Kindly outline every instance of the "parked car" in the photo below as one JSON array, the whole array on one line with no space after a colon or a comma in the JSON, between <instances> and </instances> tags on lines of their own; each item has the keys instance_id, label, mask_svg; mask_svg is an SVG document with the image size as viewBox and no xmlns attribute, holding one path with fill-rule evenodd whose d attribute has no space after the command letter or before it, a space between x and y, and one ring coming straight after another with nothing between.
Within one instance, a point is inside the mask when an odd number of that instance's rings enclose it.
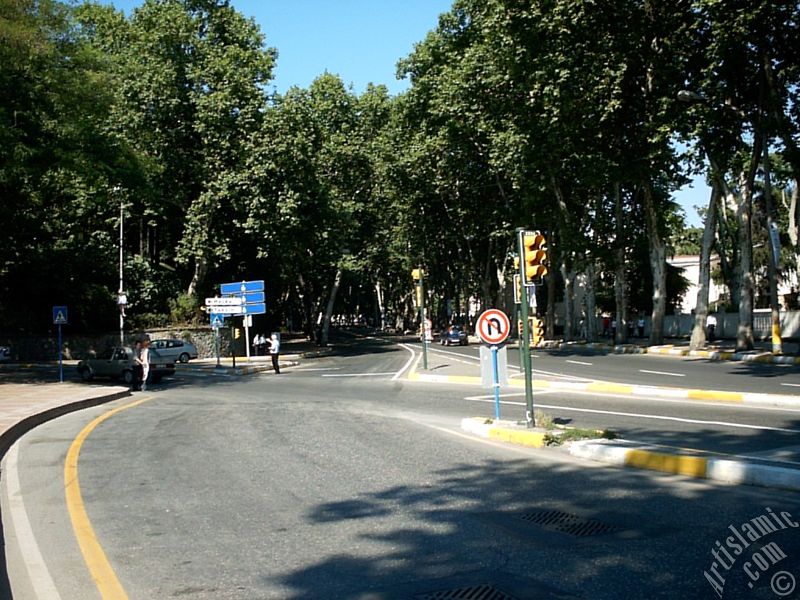
<instances>
[{"instance_id":1,"label":"parked car","mask_svg":"<svg viewBox=\"0 0 800 600\"><path fill-rule=\"evenodd\" d=\"M83 381L90 381L97 377L103 378L122 379L128 386L134 382L136 364L134 354L134 350L130 347L115 347L103 358L89 358L80 361L77 366L78 371ZM170 376L175 374L175 361L160 355L158 351L150 348L150 377L152 382L158 382L165 376Z\"/></svg>"},{"instance_id":2,"label":"parked car","mask_svg":"<svg viewBox=\"0 0 800 600\"><path fill-rule=\"evenodd\" d=\"M196 346L189 342L177 339L159 339L157 340L152 340L150 345L151 349L156 349L161 356L183 363L187 363L190 359L194 359L198 358L198 352Z\"/></svg>"},{"instance_id":3,"label":"parked car","mask_svg":"<svg viewBox=\"0 0 800 600\"><path fill-rule=\"evenodd\" d=\"M447 328L440 333L440 343L443 345L450 345L452 344L468 346L468 335L466 331L463 327L456 325Z\"/></svg>"}]
</instances>

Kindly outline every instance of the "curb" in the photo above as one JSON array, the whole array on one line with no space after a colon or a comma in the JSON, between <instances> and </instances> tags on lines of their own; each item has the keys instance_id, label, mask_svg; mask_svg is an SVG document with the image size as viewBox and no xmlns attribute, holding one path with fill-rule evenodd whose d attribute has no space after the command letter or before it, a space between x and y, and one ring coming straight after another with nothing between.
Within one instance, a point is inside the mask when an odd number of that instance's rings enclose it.
<instances>
[{"instance_id":1,"label":"curb","mask_svg":"<svg viewBox=\"0 0 800 600\"><path fill-rule=\"evenodd\" d=\"M676 454L653 450L648 447L635 447L619 445L619 441L612 443L592 441L573 442L569 448L569 453L573 456L619 466L646 469L733 484L740 484L800 491L800 470L750 462L688 454Z\"/></svg>"},{"instance_id":2,"label":"curb","mask_svg":"<svg viewBox=\"0 0 800 600\"><path fill-rule=\"evenodd\" d=\"M131 396L131 391L126 388L125 390L69 402L64 404L50 407L23 417L0 434L0 457L4 456L10 447L21 437L39 425L69 413L96 406Z\"/></svg>"},{"instance_id":3,"label":"curb","mask_svg":"<svg viewBox=\"0 0 800 600\"><path fill-rule=\"evenodd\" d=\"M588 392L635 396L646 396L662 398L718 402L771 407L800 407L800 396L738 392L719 390L690 389L646 386L599 381L580 383L543 380L532 380L533 388L543 390L558 390L572 392ZM410 381L482 386L481 377L469 376L455 376L422 374L415 370L406 377ZM524 388L524 380L510 379L508 388Z\"/></svg>"},{"instance_id":4,"label":"curb","mask_svg":"<svg viewBox=\"0 0 800 600\"><path fill-rule=\"evenodd\" d=\"M513 443L519 445L539 448L545 446L546 431L520 429L516 422L497 420L490 420L481 417L463 418L460 425L463 430L484 438Z\"/></svg>"}]
</instances>

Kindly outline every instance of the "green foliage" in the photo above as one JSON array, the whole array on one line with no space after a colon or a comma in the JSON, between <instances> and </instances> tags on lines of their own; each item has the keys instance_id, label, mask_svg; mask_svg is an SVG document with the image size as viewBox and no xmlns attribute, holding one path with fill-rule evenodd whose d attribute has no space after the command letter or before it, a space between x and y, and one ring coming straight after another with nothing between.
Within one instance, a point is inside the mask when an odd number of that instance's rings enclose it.
<instances>
[{"instance_id":1,"label":"green foliage","mask_svg":"<svg viewBox=\"0 0 800 600\"><path fill-rule=\"evenodd\" d=\"M196 323L200 321L202 313L199 308L199 304L196 297L185 293L181 293L175 298L169 299L168 303L170 311L170 318L172 323Z\"/></svg>"},{"instance_id":2,"label":"green foliage","mask_svg":"<svg viewBox=\"0 0 800 600\"><path fill-rule=\"evenodd\" d=\"M138 327L202 321L197 305L219 282L247 278L267 279L269 317L277 328L287 315L310 331L327 300L336 272L343 270L336 311L374 315L379 303L400 321L411 316L410 268L424 265L434 311L443 320L449 309L464 313L470 295L498 305L510 270L516 225L547 230L555 279L561 262L578 273L592 266L599 275L598 308L614 311L613 283L621 264L632 309L651 310L654 284L649 256L660 239L676 254L698 253L700 229L686 229L668 195L702 166L699 152L681 157L675 147L676 140L694 140L721 165L721 175L736 192L758 140L772 139L773 191L782 232L791 228L789 197L800 179L798 55L795 48L797 5L740 1L735 11L717 0L665 3L625 0L598 3L576 0L530 3L501 0L457 0L436 26L397 67L412 82L409 91L393 99L381 85L356 96L338 77L324 72L308 87L273 96L265 92L278 56L255 25L226 2L146 0L128 16L106 5L0 0L0 195L4 203L4 238L0 248L0 324L11 330L47 331L50 305L67 303L76 330L116 327L120 206L124 212L123 248L129 324ZM714 247L727 262L724 278L731 288L741 251L735 215L729 214ZM753 237L756 277L763 281L766 237L758 171L749 169L756 184ZM667 304L677 304L688 283L667 270ZM687 106L677 101L676 91L688 87L705 95L706 102ZM797 266L790 236L782 236L784 268ZM614 212L617 189L621 197L622 218Z\"/></svg>"}]
</instances>

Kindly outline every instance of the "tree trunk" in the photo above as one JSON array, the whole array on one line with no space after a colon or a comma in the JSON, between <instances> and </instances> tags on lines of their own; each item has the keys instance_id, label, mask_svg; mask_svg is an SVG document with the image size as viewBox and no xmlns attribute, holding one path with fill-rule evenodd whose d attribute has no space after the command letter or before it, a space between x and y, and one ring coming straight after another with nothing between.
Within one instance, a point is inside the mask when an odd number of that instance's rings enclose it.
<instances>
[{"instance_id":1,"label":"tree trunk","mask_svg":"<svg viewBox=\"0 0 800 600\"><path fill-rule=\"evenodd\" d=\"M376 317L376 325L378 329L382 330L385 328L386 314L384 304L384 295L380 279L376 279L375 283L377 316Z\"/></svg>"},{"instance_id":2,"label":"tree trunk","mask_svg":"<svg viewBox=\"0 0 800 600\"><path fill-rule=\"evenodd\" d=\"M326 346L328 342L330 325L334 305L341 281L342 273L342 269L340 266L337 270L331 290L322 326L322 331L320 343L322 346Z\"/></svg>"},{"instance_id":3,"label":"tree trunk","mask_svg":"<svg viewBox=\"0 0 800 600\"><path fill-rule=\"evenodd\" d=\"M207 260L205 256L197 256L195 259L195 267L193 276L187 291L188 295L196 298L198 293L198 289L203 285L207 271Z\"/></svg>"},{"instance_id":4,"label":"tree trunk","mask_svg":"<svg viewBox=\"0 0 800 600\"><path fill-rule=\"evenodd\" d=\"M555 273L551 273L550 276L546 278L547 292L546 321L545 322L545 335L547 339L555 339L555 314L556 290Z\"/></svg>"},{"instance_id":5,"label":"tree trunk","mask_svg":"<svg viewBox=\"0 0 800 600\"><path fill-rule=\"evenodd\" d=\"M585 306L584 324L585 338L587 342L596 342L598 338L598 333L596 309L596 294L595 290L596 286L597 276L594 260L591 257L586 267Z\"/></svg>"},{"instance_id":6,"label":"tree trunk","mask_svg":"<svg viewBox=\"0 0 800 600\"><path fill-rule=\"evenodd\" d=\"M740 351L754 349L754 341L752 321L753 309L753 294L754 286L752 272L752 235L751 228L752 206L752 188L743 171L740 176L740 192L739 205L737 210L739 258L739 320L737 328L737 336L736 349Z\"/></svg>"},{"instance_id":7,"label":"tree trunk","mask_svg":"<svg viewBox=\"0 0 800 600\"><path fill-rule=\"evenodd\" d=\"M652 273L653 287L650 341L651 344L663 344L663 325L666 308L666 275L667 271L666 254L666 246L661 234L658 215L651 185L647 182L643 185L644 204L648 229L650 265Z\"/></svg>"},{"instance_id":8,"label":"tree trunk","mask_svg":"<svg viewBox=\"0 0 800 600\"><path fill-rule=\"evenodd\" d=\"M617 324L613 343L623 343L626 339L627 332L623 326L622 320L627 314L627 286L625 266L625 245L624 212L622 202L621 187L618 182L615 186L615 231L616 235L615 246L615 279L614 283L615 295L615 314L612 318Z\"/></svg>"},{"instance_id":9,"label":"tree trunk","mask_svg":"<svg viewBox=\"0 0 800 600\"><path fill-rule=\"evenodd\" d=\"M564 304L565 310L564 337L565 341L570 341L574 340L575 324L574 294L576 273L570 264L566 264L571 261L565 252L563 255L562 253L561 272L564 283Z\"/></svg>"},{"instance_id":10,"label":"tree trunk","mask_svg":"<svg viewBox=\"0 0 800 600\"><path fill-rule=\"evenodd\" d=\"M705 220L699 269L699 285L695 313L695 321L690 342L690 349L694 350L706 346L706 326L708 313L710 278L710 256L714 241L717 215L717 208L721 194L719 188L716 184L712 189L711 196Z\"/></svg>"}]
</instances>

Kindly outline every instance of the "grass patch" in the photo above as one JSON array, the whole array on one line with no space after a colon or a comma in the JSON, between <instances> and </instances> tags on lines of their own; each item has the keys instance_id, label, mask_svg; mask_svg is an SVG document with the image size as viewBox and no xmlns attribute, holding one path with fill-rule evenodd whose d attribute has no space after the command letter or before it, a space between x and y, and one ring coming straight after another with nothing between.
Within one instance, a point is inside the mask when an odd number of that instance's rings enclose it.
<instances>
[{"instance_id":1,"label":"grass patch","mask_svg":"<svg viewBox=\"0 0 800 600\"><path fill-rule=\"evenodd\" d=\"M545 438L545 445L550 446L559 446L566 442L590 439L614 439L618 437L618 433L607 430L601 430L578 428L571 428L561 427L548 432Z\"/></svg>"}]
</instances>

